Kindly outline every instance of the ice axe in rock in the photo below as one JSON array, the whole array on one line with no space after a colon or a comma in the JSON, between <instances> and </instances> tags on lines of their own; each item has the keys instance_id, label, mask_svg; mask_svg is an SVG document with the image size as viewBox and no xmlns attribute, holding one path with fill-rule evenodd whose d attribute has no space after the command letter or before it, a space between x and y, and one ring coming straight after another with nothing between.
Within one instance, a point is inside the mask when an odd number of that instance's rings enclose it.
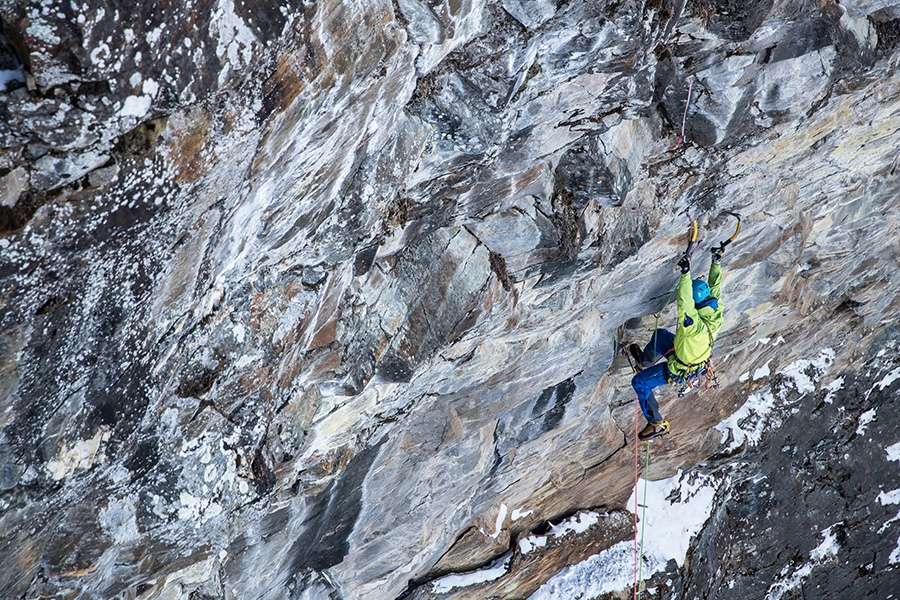
<instances>
[{"instance_id":1,"label":"ice axe in rock","mask_svg":"<svg viewBox=\"0 0 900 600\"><path fill-rule=\"evenodd\" d=\"M717 248L712 248L711 251L713 254L715 262L718 262L727 246L736 239L741 229L741 224L742 218L739 213L730 211L724 211L720 214L726 214L735 217L737 220L737 225L733 234L729 239L722 241Z\"/></svg>"},{"instance_id":2,"label":"ice axe in rock","mask_svg":"<svg viewBox=\"0 0 900 600\"><path fill-rule=\"evenodd\" d=\"M687 213L690 223L688 244L683 254L677 264L683 273L689 272L689 263L698 235L698 225L696 219L694 219Z\"/></svg>"}]
</instances>

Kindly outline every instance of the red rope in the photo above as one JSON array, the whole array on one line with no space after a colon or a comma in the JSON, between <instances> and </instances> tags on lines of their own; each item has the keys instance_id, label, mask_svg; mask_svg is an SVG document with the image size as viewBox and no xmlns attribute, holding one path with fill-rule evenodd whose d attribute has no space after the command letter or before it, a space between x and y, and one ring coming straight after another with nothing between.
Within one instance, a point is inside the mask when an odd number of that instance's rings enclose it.
<instances>
[{"instance_id":1,"label":"red rope","mask_svg":"<svg viewBox=\"0 0 900 600\"><path fill-rule=\"evenodd\" d=\"M689 83L688 94L685 108L683 116L683 120L681 128L680 134L677 140L676 145L677 146L682 144L684 139L686 118L691 98L692 84L692 77L689 77Z\"/></svg>"}]
</instances>

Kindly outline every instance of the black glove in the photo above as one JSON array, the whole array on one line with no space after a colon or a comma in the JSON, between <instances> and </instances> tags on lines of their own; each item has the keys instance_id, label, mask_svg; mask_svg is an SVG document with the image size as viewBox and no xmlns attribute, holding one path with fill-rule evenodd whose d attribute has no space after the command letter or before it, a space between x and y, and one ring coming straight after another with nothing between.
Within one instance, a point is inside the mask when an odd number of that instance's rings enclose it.
<instances>
[{"instance_id":1,"label":"black glove","mask_svg":"<svg viewBox=\"0 0 900 600\"><path fill-rule=\"evenodd\" d=\"M684 254L676 265L680 268L682 274L686 274L690 272L690 260L687 254Z\"/></svg>"},{"instance_id":2,"label":"black glove","mask_svg":"<svg viewBox=\"0 0 900 600\"><path fill-rule=\"evenodd\" d=\"M715 265L719 263L723 255L724 251L724 247L714 247L710 250L712 257L712 261Z\"/></svg>"}]
</instances>

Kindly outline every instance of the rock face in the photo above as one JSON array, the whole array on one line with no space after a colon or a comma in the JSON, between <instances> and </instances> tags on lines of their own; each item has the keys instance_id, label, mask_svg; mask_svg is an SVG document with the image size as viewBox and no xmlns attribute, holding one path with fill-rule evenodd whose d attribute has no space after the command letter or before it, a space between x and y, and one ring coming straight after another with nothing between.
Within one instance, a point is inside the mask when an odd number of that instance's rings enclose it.
<instances>
[{"instance_id":1,"label":"rock face","mask_svg":"<svg viewBox=\"0 0 900 600\"><path fill-rule=\"evenodd\" d=\"M703 239L693 261L695 276L708 268L705 250L734 232L733 210L744 216L741 233L724 258L726 323L715 346L719 389L658 396L673 433L652 445L651 480L692 472L718 482L709 518L684 555L650 578L648 598L863 598L900 588L900 456L896 404L900 373L897 150L900 146L900 4L889 0L796 2L395 1L106 3L46 1L0 4L0 428L0 596L7 598L527 598L564 567L627 543L635 533L626 504L635 487L635 407L627 362L615 354L616 339L644 340L655 325L674 327L670 297L690 215L699 220ZM444 576L490 566L491 574L452 586ZM603 594L631 597L629 582Z\"/></svg>"}]
</instances>

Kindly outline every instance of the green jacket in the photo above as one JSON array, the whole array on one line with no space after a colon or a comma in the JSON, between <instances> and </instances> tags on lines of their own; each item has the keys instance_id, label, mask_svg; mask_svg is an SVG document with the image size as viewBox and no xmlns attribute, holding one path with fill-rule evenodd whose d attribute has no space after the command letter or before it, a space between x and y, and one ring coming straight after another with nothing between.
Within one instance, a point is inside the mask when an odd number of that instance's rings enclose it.
<instances>
[{"instance_id":1,"label":"green jacket","mask_svg":"<svg viewBox=\"0 0 900 600\"><path fill-rule=\"evenodd\" d=\"M677 305L678 322L674 342L674 354L669 357L667 365L670 372L677 377L683 377L697 370L706 363L711 353L712 346L723 323L724 315L720 289L722 277L722 270L720 264L711 264L707 283L710 287L711 297L716 298L719 308L705 306L697 310L693 301L692 290L692 279L690 273L682 274L679 283Z\"/></svg>"}]
</instances>

